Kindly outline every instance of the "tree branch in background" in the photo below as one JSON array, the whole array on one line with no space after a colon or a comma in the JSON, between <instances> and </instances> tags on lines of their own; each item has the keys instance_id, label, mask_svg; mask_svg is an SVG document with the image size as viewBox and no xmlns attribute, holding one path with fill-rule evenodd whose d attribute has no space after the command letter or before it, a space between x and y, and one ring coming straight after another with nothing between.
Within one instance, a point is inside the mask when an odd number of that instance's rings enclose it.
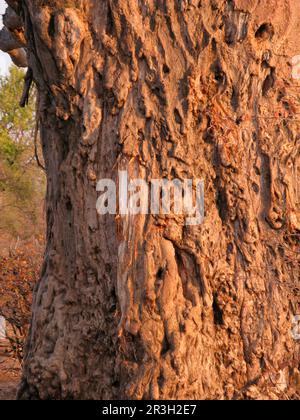
<instances>
[{"instance_id":1,"label":"tree branch in background","mask_svg":"<svg viewBox=\"0 0 300 420\"><path fill-rule=\"evenodd\" d=\"M34 136L34 144L35 158L38 166L45 172L46 172L46 169L42 164L39 157L38 152L38 144L37 139L38 141L39 123L39 118L37 114L36 121L36 126Z\"/></svg>"}]
</instances>

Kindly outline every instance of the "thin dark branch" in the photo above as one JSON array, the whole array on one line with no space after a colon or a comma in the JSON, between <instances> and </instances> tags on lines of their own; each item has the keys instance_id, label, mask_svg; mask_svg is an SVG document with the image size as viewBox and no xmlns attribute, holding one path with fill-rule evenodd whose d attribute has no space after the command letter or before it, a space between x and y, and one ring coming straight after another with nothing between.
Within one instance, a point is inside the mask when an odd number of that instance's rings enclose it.
<instances>
[{"instance_id":1,"label":"thin dark branch","mask_svg":"<svg viewBox=\"0 0 300 420\"><path fill-rule=\"evenodd\" d=\"M36 101L36 122L34 132L34 148L35 158L38 166L45 172L46 172L46 170L43 164L41 163L38 152L38 143L39 125L39 94L37 94Z\"/></svg>"},{"instance_id":2,"label":"thin dark branch","mask_svg":"<svg viewBox=\"0 0 300 420\"><path fill-rule=\"evenodd\" d=\"M24 86L23 93L20 102L20 106L24 108L27 104L28 105L29 100L30 90L33 80L33 72L31 68L29 67L26 73L24 80L25 81Z\"/></svg>"}]
</instances>

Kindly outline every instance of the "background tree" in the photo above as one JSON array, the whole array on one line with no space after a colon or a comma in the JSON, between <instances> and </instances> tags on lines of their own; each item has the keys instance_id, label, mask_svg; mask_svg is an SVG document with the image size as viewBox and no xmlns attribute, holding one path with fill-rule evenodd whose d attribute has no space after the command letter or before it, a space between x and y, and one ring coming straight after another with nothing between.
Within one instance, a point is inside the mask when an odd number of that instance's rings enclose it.
<instances>
[{"instance_id":1,"label":"background tree","mask_svg":"<svg viewBox=\"0 0 300 420\"><path fill-rule=\"evenodd\" d=\"M298 54L299 8L293 0L156 0L139 1L123 0L13 1L8 2L23 20L27 52L27 59L40 95L38 116L48 179L47 202L47 249L40 284L34 300L32 324L27 347L20 398L275 398L297 398L297 382L299 378L299 344L291 334L293 318L299 310L299 211L297 194L299 158L299 82L291 78L292 57ZM201 178L205 179L206 217L202 226L186 227L183 218L178 216L96 217L96 179L115 178L119 169L126 169L132 178Z\"/></svg>"},{"instance_id":2,"label":"background tree","mask_svg":"<svg viewBox=\"0 0 300 420\"><path fill-rule=\"evenodd\" d=\"M39 274L44 241L44 228L43 215L45 184L45 176L42 170L37 166L36 157L36 148L34 140L37 136L35 112L35 92L32 90L27 108L20 108L19 101L23 91L24 77L25 72L12 65L7 76L0 78L0 222L0 315L6 319L8 340L10 345L11 355L22 362L24 341L28 331L32 298L32 290Z\"/></svg>"},{"instance_id":3,"label":"background tree","mask_svg":"<svg viewBox=\"0 0 300 420\"><path fill-rule=\"evenodd\" d=\"M23 350L30 323L32 299L32 291L38 279L42 257L41 246L36 246L35 242L28 242L25 248L21 246L10 256L5 256L0 253L0 315L6 320L6 345L7 349L6 358L0 364L0 376L2 369L5 370L7 366L13 360L18 361L14 365L18 370L18 374L23 361Z\"/></svg>"},{"instance_id":4,"label":"background tree","mask_svg":"<svg viewBox=\"0 0 300 420\"><path fill-rule=\"evenodd\" d=\"M38 237L43 231L43 202L45 187L45 178L43 173L37 166L36 161L34 139L36 130L35 109L35 96L33 92L27 108L20 108L19 103L23 88L24 72L12 66L7 77L0 77L0 210L1 214L0 227L1 236L6 238L7 243L11 239L24 239L34 236Z\"/></svg>"}]
</instances>

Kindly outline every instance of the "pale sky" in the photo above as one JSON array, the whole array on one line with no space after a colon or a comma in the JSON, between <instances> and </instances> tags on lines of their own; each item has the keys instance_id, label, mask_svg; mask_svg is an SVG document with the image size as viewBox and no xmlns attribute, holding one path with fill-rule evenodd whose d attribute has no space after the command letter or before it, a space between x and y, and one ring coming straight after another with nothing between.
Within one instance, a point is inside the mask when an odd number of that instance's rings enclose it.
<instances>
[{"instance_id":1,"label":"pale sky","mask_svg":"<svg viewBox=\"0 0 300 420\"><path fill-rule=\"evenodd\" d=\"M6 74L7 70L11 63L11 60L8 54L6 54L0 51L0 75L2 75ZM4 13L7 6L4 0L0 0L0 30L2 27L2 16Z\"/></svg>"}]
</instances>

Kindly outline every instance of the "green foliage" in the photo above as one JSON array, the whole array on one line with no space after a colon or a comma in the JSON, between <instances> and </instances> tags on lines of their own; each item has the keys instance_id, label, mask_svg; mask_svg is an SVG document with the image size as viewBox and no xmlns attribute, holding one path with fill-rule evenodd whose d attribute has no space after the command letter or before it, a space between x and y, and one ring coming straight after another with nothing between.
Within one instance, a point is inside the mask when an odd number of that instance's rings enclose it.
<instances>
[{"instance_id":1,"label":"green foliage","mask_svg":"<svg viewBox=\"0 0 300 420\"><path fill-rule=\"evenodd\" d=\"M0 140L0 152L1 156L7 164L12 165L16 162L22 153L21 149L10 137L6 135L8 133L4 132L0 134L1 135Z\"/></svg>"},{"instance_id":2,"label":"green foliage","mask_svg":"<svg viewBox=\"0 0 300 420\"><path fill-rule=\"evenodd\" d=\"M35 107L34 94L31 95L31 99L27 107L22 108L18 105L22 94L23 86L24 71L13 66L10 69L9 75L4 77L0 77L0 130L6 132L18 142L28 142L30 139L30 131L34 128L35 120Z\"/></svg>"},{"instance_id":3,"label":"green foliage","mask_svg":"<svg viewBox=\"0 0 300 420\"><path fill-rule=\"evenodd\" d=\"M45 178L43 173L38 167L36 161L34 147L35 117L35 91L31 93L28 107L20 108L19 103L22 94L24 79L24 71L12 66L8 75L0 78L0 236L4 232L11 236L24 238L34 235L39 235L42 223L42 208L45 185Z\"/></svg>"}]
</instances>

